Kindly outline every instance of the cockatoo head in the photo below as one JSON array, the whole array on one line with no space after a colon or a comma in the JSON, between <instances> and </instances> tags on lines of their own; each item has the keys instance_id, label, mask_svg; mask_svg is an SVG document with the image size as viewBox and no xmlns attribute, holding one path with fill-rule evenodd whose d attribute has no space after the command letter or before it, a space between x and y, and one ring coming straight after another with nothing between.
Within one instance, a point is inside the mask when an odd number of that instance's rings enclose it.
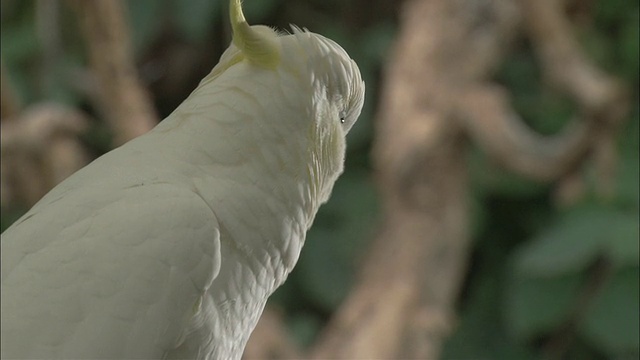
<instances>
[{"instance_id":1,"label":"cockatoo head","mask_svg":"<svg viewBox=\"0 0 640 360\"><path fill-rule=\"evenodd\" d=\"M275 70L280 67L294 71L310 70L316 90L327 93L319 96L325 96L345 132L349 131L359 116L363 104L365 87L358 67L342 47L333 41L320 35L306 31L292 25L292 34L279 32L266 26L258 25L250 26L245 19L241 7L241 0L231 0L230 14L233 31L233 43L243 57L255 65ZM241 59L230 59L233 63Z\"/></svg>"},{"instance_id":2,"label":"cockatoo head","mask_svg":"<svg viewBox=\"0 0 640 360\"><path fill-rule=\"evenodd\" d=\"M271 77L279 84L266 84L283 97L310 104L301 114L283 113L288 119L280 119L283 123L291 118L299 123L305 122L304 126L295 128L304 133L290 133L289 136L304 136L307 140L307 148L299 150L308 155L300 162L309 166L307 170L316 200L320 203L325 202L328 198L335 180L342 173L346 146L345 137L359 116L363 105L365 87L358 67L342 47L333 41L320 35L292 26L292 33L278 32L266 26L249 26L242 12L240 0L230 0L230 14L233 33L233 43L222 56L219 62L208 77L203 80L201 86L214 81L228 70L240 64L251 64L251 67L242 67L247 72L259 73L272 72L275 76Z\"/></svg>"}]
</instances>

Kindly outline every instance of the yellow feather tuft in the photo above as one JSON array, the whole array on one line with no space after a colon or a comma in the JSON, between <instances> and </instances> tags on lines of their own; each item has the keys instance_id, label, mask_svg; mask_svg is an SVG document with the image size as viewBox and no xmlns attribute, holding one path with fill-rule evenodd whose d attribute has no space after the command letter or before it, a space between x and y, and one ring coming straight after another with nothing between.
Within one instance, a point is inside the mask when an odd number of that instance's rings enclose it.
<instances>
[{"instance_id":1,"label":"yellow feather tuft","mask_svg":"<svg viewBox=\"0 0 640 360\"><path fill-rule=\"evenodd\" d=\"M230 17L233 34L233 42L249 61L255 65L273 69L277 67L280 61L280 51L277 39L278 35L275 31L265 26L250 26L245 19L242 9L241 0L230 0Z\"/></svg>"}]
</instances>

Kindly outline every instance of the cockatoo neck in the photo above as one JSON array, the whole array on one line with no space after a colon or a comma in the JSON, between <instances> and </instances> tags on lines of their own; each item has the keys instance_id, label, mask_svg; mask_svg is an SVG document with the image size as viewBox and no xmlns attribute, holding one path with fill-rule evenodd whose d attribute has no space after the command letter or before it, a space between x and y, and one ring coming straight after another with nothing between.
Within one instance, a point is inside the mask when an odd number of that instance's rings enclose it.
<instances>
[{"instance_id":1,"label":"cockatoo neck","mask_svg":"<svg viewBox=\"0 0 640 360\"><path fill-rule=\"evenodd\" d=\"M234 248L248 256L261 257L261 251L281 261L281 266L275 266L277 283L281 283L297 261L305 235L319 207L329 196L333 182L342 170L342 160L344 156L344 136L320 121L308 121L322 117L323 105L311 100L312 84L278 72L246 68L252 66L241 62L228 69L213 82L195 90L183 104L154 130L155 136L177 139L165 143L182 144L164 150L168 157L179 157L181 162L188 164L195 170L194 186L217 216L222 228L235 244ZM284 117L280 114L300 114L299 117ZM263 219L271 219L270 223L262 223Z\"/></svg>"}]
</instances>

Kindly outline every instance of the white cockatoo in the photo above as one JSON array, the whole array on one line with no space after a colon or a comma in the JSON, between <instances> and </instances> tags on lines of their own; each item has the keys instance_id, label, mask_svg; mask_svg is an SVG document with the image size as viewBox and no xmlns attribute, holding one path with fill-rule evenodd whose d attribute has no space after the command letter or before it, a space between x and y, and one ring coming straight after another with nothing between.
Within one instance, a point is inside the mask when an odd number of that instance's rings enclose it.
<instances>
[{"instance_id":1,"label":"white cockatoo","mask_svg":"<svg viewBox=\"0 0 640 360\"><path fill-rule=\"evenodd\" d=\"M328 199L335 181L343 170L346 135L358 117L363 104L364 84L356 64L338 44L320 35L294 28L290 34L282 34L264 26L249 26L243 16L239 0L230 1L233 41L212 71L172 114L148 133L104 155L57 186L1 235L1 358L128 359L239 359L269 295L283 282L296 263L305 237L319 206Z\"/></svg>"}]
</instances>

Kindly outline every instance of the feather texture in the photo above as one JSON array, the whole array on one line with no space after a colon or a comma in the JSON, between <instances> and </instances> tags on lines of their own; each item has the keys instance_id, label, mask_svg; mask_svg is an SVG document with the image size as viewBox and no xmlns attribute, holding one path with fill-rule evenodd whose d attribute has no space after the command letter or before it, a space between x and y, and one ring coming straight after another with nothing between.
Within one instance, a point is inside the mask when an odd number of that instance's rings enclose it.
<instances>
[{"instance_id":1,"label":"feather texture","mask_svg":"<svg viewBox=\"0 0 640 360\"><path fill-rule=\"evenodd\" d=\"M274 37L281 56L276 67L259 66L244 55L245 50L232 44L212 71L175 111L150 132L102 156L54 188L26 214L1 235L2 305L1 349L3 358L148 358L239 359L269 295L282 283L297 261L306 234L320 205L328 199L333 185L343 168L346 134L361 111L364 88L357 66L337 44L316 34L296 29L290 34Z\"/></svg>"}]
</instances>

